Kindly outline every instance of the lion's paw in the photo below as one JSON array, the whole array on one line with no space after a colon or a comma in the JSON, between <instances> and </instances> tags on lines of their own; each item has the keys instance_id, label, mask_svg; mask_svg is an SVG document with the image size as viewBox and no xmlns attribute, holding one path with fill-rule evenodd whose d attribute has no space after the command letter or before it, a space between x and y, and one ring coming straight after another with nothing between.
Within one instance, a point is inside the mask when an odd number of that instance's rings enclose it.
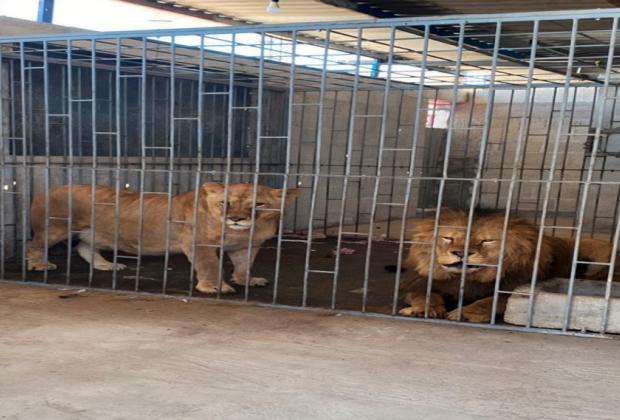
<instances>
[{"instance_id":1,"label":"lion's paw","mask_svg":"<svg viewBox=\"0 0 620 420\"><path fill-rule=\"evenodd\" d=\"M46 269L49 271L58 269L56 265L50 262L47 263L47 266L44 262L38 261L28 261L27 267L29 271L45 271Z\"/></svg>"},{"instance_id":2,"label":"lion's paw","mask_svg":"<svg viewBox=\"0 0 620 420\"><path fill-rule=\"evenodd\" d=\"M118 271L126 269L128 267L124 264L120 263L116 263L116 266L113 262L105 261L106 262L99 261L94 264L94 268L97 270L102 271Z\"/></svg>"},{"instance_id":3,"label":"lion's paw","mask_svg":"<svg viewBox=\"0 0 620 420\"><path fill-rule=\"evenodd\" d=\"M251 277L249 283L250 286L254 286L261 287L266 286L269 284L269 280L265 278L261 277ZM240 279L233 277L232 276L231 281L234 283L241 286L245 286L245 278Z\"/></svg>"},{"instance_id":4,"label":"lion's paw","mask_svg":"<svg viewBox=\"0 0 620 420\"><path fill-rule=\"evenodd\" d=\"M195 288L200 292L206 294L214 294L218 292L218 288L216 284L209 282L198 282ZM229 285L225 282L222 282L220 292L223 294L235 293L237 291L233 287Z\"/></svg>"},{"instance_id":5,"label":"lion's paw","mask_svg":"<svg viewBox=\"0 0 620 420\"><path fill-rule=\"evenodd\" d=\"M425 314L424 305L413 305L415 306L406 307L400 310L399 309L399 314L404 316L423 317ZM428 317L431 318L443 318L445 314L445 310L443 307L439 307L429 306Z\"/></svg>"},{"instance_id":6,"label":"lion's paw","mask_svg":"<svg viewBox=\"0 0 620 420\"><path fill-rule=\"evenodd\" d=\"M491 320L488 311L477 308L473 308L463 307L461 314L461 321L464 321L476 323L487 323ZM453 321L458 321L458 310L456 309L447 314L446 318Z\"/></svg>"}]
</instances>

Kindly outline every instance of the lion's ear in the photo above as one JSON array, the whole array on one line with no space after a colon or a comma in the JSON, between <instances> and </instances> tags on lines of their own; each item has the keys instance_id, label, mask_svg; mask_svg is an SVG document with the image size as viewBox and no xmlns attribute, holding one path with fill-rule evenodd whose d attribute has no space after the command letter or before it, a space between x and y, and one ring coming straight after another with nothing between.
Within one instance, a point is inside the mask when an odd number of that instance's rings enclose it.
<instances>
[{"instance_id":1,"label":"lion's ear","mask_svg":"<svg viewBox=\"0 0 620 420\"><path fill-rule=\"evenodd\" d=\"M206 196L215 194L219 194L219 195L223 194L224 190L224 186L222 184L213 182L209 182L202 184L201 189L202 193L206 195Z\"/></svg>"},{"instance_id":2,"label":"lion's ear","mask_svg":"<svg viewBox=\"0 0 620 420\"><path fill-rule=\"evenodd\" d=\"M287 204L291 202L296 199L299 195L300 194L299 189L295 188L288 188L286 191L286 202ZM279 200L281 200L284 194L284 190L282 189L276 189L271 193Z\"/></svg>"}]
</instances>

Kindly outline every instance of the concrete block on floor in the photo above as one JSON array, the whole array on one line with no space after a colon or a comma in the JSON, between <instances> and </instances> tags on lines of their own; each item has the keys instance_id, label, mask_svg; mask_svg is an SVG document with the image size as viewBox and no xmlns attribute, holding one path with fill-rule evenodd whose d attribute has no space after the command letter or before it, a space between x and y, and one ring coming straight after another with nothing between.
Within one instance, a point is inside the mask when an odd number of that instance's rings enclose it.
<instances>
[{"instance_id":1,"label":"concrete block on floor","mask_svg":"<svg viewBox=\"0 0 620 420\"><path fill-rule=\"evenodd\" d=\"M606 283L602 281L589 281L575 281L569 329L585 331L600 332L606 304L605 295ZM532 327L561 329L564 321L565 307L567 301L568 279L553 279L538 284L535 293L535 300L532 321ZM519 325L527 325L528 296L515 294L509 298L504 320L510 324ZM620 333L620 285L616 283L612 289L607 326L607 333ZM526 285L516 288L515 292L528 293L530 286Z\"/></svg>"}]
</instances>

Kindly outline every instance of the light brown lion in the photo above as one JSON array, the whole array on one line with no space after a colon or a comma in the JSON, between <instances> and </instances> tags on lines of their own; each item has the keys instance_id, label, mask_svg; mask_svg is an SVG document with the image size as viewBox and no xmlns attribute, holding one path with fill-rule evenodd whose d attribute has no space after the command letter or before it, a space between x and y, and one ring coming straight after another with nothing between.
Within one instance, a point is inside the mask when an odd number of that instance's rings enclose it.
<instances>
[{"instance_id":1,"label":"light brown lion","mask_svg":"<svg viewBox=\"0 0 620 420\"><path fill-rule=\"evenodd\" d=\"M498 265L504 220L504 212L474 215L470 236L461 319L472 322L490 322L497 269L489 265ZM464 254L468 213L461 211L441 210L434 264L432 290L428 314L432 318L457 319L457 309L448 312L447 306L457 307ZM435 219L431 218L418 221L414 226L411 246L406 264L409 277L400 287L408 306L400 310L401 315L424 317L428 277L430 269L432 241ZM510 218L507 230L500 286L500 291L512 291L518 286L530 283L532 275L539 229L523 219ZM573 251L573 241L569 239L543 236L538 267L537 282L552 277L569 277ZM583 238L580 248L579 261L589 261L608 262L612 247L604 241ZM584 266L579 263L577 275L589 278L602 278L607 270L597 265ZM499 293L497 314L503 314L508 295Z\"/></svg>"},{"instance_id":2,"label":"light brown lion","mask_svg":"<svg viewBox=\"0 0 620 420\"><path fill-rule=\"evenodd\" d=\"M100 254L100 250L112 250L114 245L115 209L115 189L103 186L95 186L95 251L91 254L92 236L91 214L92 202L91 185L73 185L72 190L72 232L78 232L80 242L76 248L80 256L99 270L125 269L125 265L108 261ZM204 293L217 292L219 262L216 250L221 238L225 186L217 183L205 183L200 188L198 202L196 230L196 242L194 267L197 279L196 289ZM228 188L228 201L224 249L235 266L231 282L244 285L248 261L248 247L251 223L253 184L230 184ZM143 232L141 244L143 255L164 255L166 248L168 196L145 193L143 203ZM195 191L172 196L169 253L184 253L191 261ZM255 223L250 268L262 243L276 234L283 191L259 185L257 189ZM133 192L121 192L119 198L118 251L137 255L139 243L140 194ZM45 270L45 196L43 192L34 196L31 211L31 220L34 236L28 244L28 270ZM49 204L48 247L68 239L67 221L62 219L68 216L68 196L69 186L54 187L49 192ZM267 279L251 276L250 285L262 286L268 283ZM298 196L298 189L288 189L286 196L287 203ZM230 293L236 290L222 281L221 293ZM48 262L47 269L51 270L57 267Z\"/></svg>"}]
</instances>

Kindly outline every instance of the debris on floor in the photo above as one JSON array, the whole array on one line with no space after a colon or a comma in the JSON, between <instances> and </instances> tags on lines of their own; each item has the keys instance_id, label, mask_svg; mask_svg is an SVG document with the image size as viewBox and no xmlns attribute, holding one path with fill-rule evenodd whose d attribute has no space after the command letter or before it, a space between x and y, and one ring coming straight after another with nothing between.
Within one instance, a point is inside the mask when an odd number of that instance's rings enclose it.
<instances>
[{"instance_id":1,"label":"debris on floor","mask_svg":"<svg viewBox=\"0 0 620 420\"><path fill-rule=\"evenodd\" d=\"M86 292L86 289L80 289L76 291L74 291L70 293L59 295L57 296L61 299L67 299L77 297L82 293Z\"/></svg>"},{"instance_id":2,"label":"debris on floor","mask_svg":"<svg viewBox=\"0 0 620 420\"><path fill-rule=\"evenodd\" d=\"M342 255L351 255L355 253L357 251L351 248L341 247L339 253ZM335 248L332 252L332 253L334 256L338 253L336 249Z\"/></svg>"}]
</instances>

